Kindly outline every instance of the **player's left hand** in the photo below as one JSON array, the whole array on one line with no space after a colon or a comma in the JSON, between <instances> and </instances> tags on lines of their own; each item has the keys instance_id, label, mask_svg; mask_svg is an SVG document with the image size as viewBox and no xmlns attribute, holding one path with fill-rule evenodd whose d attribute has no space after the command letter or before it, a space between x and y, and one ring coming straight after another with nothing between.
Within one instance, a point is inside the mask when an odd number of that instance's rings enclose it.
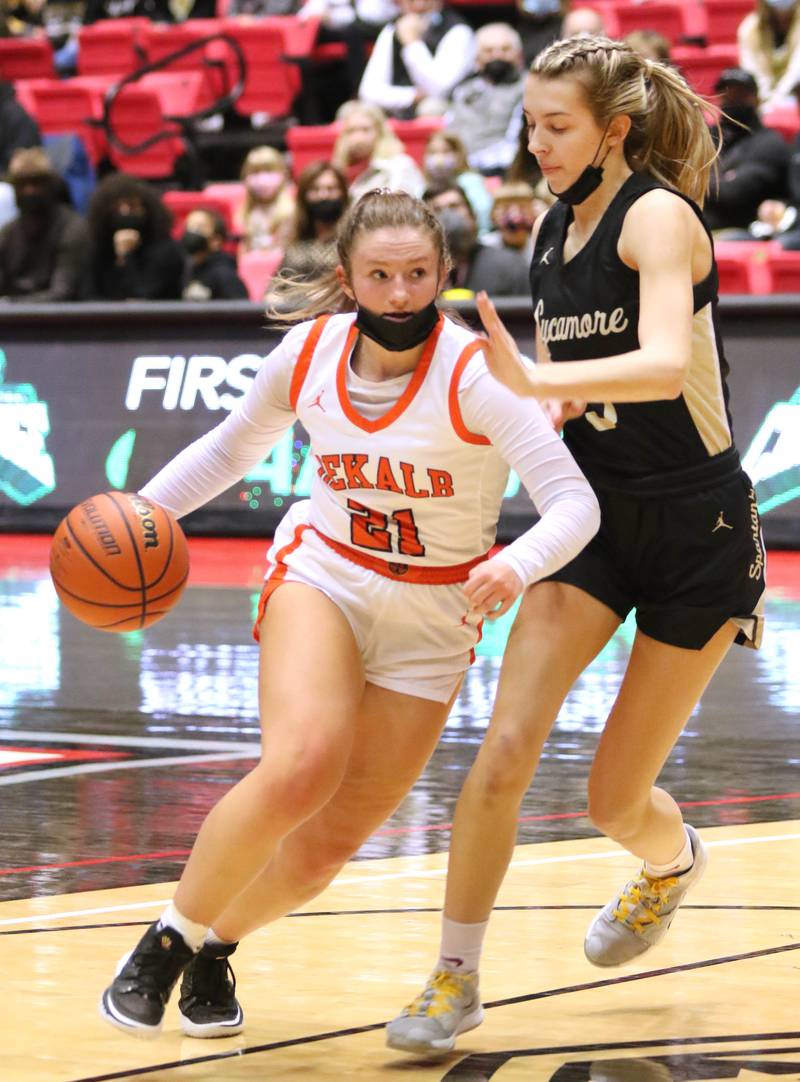
<instances>
[{"instance_id":1,"label":"player's left hand","mask_svg":"<svg viewBox=\"0 0 800 1082\"><path fill-rule=\"evenodd\" d=\"M532 396L536 394L536 386L534 373L523 361L515 341L499 317L493 304L486 293L482 291L477 294L476 303L478 311L487 335L487 340L483 351L490 372L497 380L518 396Z\"/></svg>"},{"instance_id":2,"label":"player's left hand","mask_svg":"<svg viewBox=\"0 0 800 1082\"><path fill-rule=\"evenodd\" d=\"M490 620L494 620L505 614L522 592L523 585L517 575L508 564L501 560L490 558L472 569L463 588L469 602L471 611Z\"/></svg>"}]
</instances>

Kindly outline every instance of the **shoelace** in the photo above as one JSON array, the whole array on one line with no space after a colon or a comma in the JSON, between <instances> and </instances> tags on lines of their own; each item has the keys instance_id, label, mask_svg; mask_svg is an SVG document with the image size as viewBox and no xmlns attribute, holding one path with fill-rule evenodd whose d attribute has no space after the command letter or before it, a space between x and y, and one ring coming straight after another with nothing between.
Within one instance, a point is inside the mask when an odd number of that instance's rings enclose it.
<instances>
[{"instance_id":1,"label":"shoelace","mask_svg":"<svg viewBox=\"0 0 800 1082\"><path fill-rule=\"evenodd\" d=\"M463 979L448 971L442 970L435 975L428 983L425 989L409 1006L406 1010L408 1015L418 1015L422 1014L433 1017L446 1013L452 1009L452 1001L464 994Z\"/></svg>"},{"instance_id":2,"label":"shoelace","mask_svg":"<svg viewBox=\"0 0 800 1082\"><path fill-rule=\"evenodd\" d=\"M150 942L132 955L119 976L125 980L135 981L138 993L147 997L154 997L164 1002L181 971L184 963L177 953L167 953L154 942ZM165 977L169 984L164 985Z\"/></svg>"},{"instance_id":3,"label":"shoelace","mask_svg":"<svg viewBox=\"0 0 800 1082\"><path fill-rule=\"evenodd\" d=\"M621 894L617 906L612 912L613 917L640 935L649 927L661 922L660 914L669 897L669 893L679 880L675 876L662 879L650 877L643 869L638 879L630 881Z\"/></svg>"},{"instance_id":4,"label":"shoelace","mask_svg":"<svg viewBox=\"0 0 800 1082\"><path fill-rule=\"evenodd\" d=\"M228 1002L235 994L236 982L234 973L228 959L210 959L199 956L195 961L190 978L190 996L195 1002L210 1006Z\"/></svg>"}]
</instances>

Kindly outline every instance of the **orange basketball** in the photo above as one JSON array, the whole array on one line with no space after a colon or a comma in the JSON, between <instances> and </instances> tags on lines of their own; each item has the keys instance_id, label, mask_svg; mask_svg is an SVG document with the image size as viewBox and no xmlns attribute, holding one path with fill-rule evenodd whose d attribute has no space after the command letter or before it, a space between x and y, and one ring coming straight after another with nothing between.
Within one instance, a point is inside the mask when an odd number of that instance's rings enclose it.
<instances>
[{"instance_id":1,"label":"orange basketball","mask_svg":"<svg viewBox=\"0 0 800 1082\"><path fill-rule=\"evenodd\" d=\"M107 492L88 498L73 508L57 527L50 550L50 574L62 603L81 621L98 629L115 632L138 630L157 622L177 603L186 585L189 567L188 549L184 534L173 515L153 502L135 493Z\"/></svg>"}]
</instances>

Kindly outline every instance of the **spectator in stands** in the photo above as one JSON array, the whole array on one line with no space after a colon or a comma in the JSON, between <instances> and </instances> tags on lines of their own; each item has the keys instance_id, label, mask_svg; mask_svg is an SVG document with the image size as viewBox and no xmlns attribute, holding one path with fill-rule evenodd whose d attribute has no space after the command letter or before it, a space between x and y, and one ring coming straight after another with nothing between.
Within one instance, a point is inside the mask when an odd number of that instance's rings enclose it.
<instances>
[{"instance_id":1,"label":"spectator in stands","mask_svg":"<svg viewBox=\"0 0 800 1082\"><path fill-rule=\"evenodd\" d=\"M141 179L124 174L112 174L105 177L96 188L89 207L89 227L92 245L92 296L104 300L160 300L179 299L183 288L184 254L181 245L170 237L171 217L155 189Z\"/></svg>"},{"instance_id":2,"label":"spectator in stands","mask_svg":"<svg viewBox=\"0 0 800 1082\"><path fill-rule=\"evenodd\" d=\"M63 184L42 148L19 148L11 158L7 179L13 188L19 214L0 230L0 296L5 299L35 303L66 301L83 298L89 247L88 233L85 220L61 200Z\"/></svg>"},{"instance_id":3,"label":"spectator in stands","mask_svg":"<svg viewBox=\"0 0 800 1082\"><path fill-rule=\"evenodd\" d=\"M347 178L351 198L354 202L364 193L374 188L382 187L404 191L418 197L424 188L423 177L416 163L404 150L403 145L388 127L384 113L379 107L358 101L346 102L337 112L336 120L341 123L341 130L333 147L332 160Z\"/></svg>"},{"instance_id":4,"label":"spectator in stands","mask_svg":"<svg viewBox=\"0 0 800 1082\"><path fill-rule=\"evenodd\" d=\"M12 84L5 81L0 81L0 172L5 173L8 168L12 155L17 149L40 146L42 141L37 123L19 102Z\"/></svg>"},{"instance_id":5,"label":"spectator in stands","mask_svg":"<svg viewBox=\"0 0 800 1082\"><path fill-rule=\"evenodd\" d=\"M521 38L509 24L496 22L484 25L476 33L476 61L477 73L460 84L453 90L451 104L445 119L446 127L459 136L466 147L469 165L485 174L503 175L515 156L522 119L522 98L525 78Z\"/></svg>"},{"instance_id":6,"label":"spectator in stands","mask_svg":"<svg viewBox=\"0 0 800 1082\"><path fill-rule=\"evenodd\" d=\"M640 55L653 60L670 63L671 57L671 48L668 39L657 31L651 29L633 30L624 39L625 43Z\"/></svg>"},{"instance_id":7,"label":"spectator in stands","mask_svg":"<svg viewBox=\"0 0 800 1082\"><path fill-rule=\"evenodd\" d=\"M322 267L336 265L336 237L339 221L350 204L346 179L340 170L328 162L318 161L307 166L298 178L296 206L291 236L279 271L291 274L293 278L304 280L316 277Z\"/></svg>"},{"instance_id":8,"label":"spectator in stands","mask_svg":"<svg viewBox=\"0 0 800 1082\"><path fill-rule=\"evenodd\" d=\"M777 106L791 104L793 87L800 81L800 0L756 0L756 8L742 20L737 32L740 66L753 75L757 84L763 112Z\"/></svg>"},{"instance_id":9,"label":"spectator in stands","mask_svg":"<svg viewBox=\"0 0 800 1082\"><path fill-rule=\"evenodd\" d=\"M158 22L170 22L174 21L168 6L168 0L86 0L85 10L83 20L84 25L90 25L101 20L117 18L126 18L142 16Z\"/></svg>"},{"instance_id":10,"label":"spectator in stands","mask_svg":"<svg viewBox=\"0 0 800 1082\"><path fill-rule=\"evenodd\" d=\"M385 25L396 19L400 13L400 9L396 0L354 0L354 5L357 21L365 41L374 42Z\"/></svg>"},{"instance_id":11,"label":"spectator in stands","mask_svg":"<svg viewBox=\"0 0 800 1082\"><path fill-rule=\"evenodd\" d=\"M800 251L800 134L798 134L790 151L790 157L788 173L788 201L776 200L765 201L759 208L757 221L751 224L749 231L755 239L773 239L787 250ZM793 89L796 97L800 99L800 82Z\"/></svg>"},{"instance_id":12,"label":"spectator in stands","mask_svg":"<svg viewBox=\"0 0 800 1082\"><path fill-rule=\"evenodd\" d=\"M272 146L261 146L250 151L243 162L241 176L245 189L245 198L237 222L241 238L241 251L284 247L289 235L294 209L294 195L286 160L283 154Z\"/></svg>"},{"instance_id":13,"label":"spectator in stands","mask_svg":"<svg viewBox=\"0 0 800 1082\"><path fill-rule=\"evenodd\" d=\"M491 227L491 215L492 197L481 174L469 168L464 145L460 138L451 131L441 130L432 134L427 141L423 157L423 173L426 187L449 185L456 183L463 189L476 215L480 234L486 233Z\"/></svg>"},{"instance_id":14,"label":"spectator in stands","mask_svg":"<svg viewBox=\"0 0 800 1082\"><path fill-rule=\"evenodd\" d=\"M603 35L607 33L605 24L600 13L592 8L579 7L568 10L564 17L560 37L565 38Z\"/></svg>"},{"instance_id":15,"label":"spectator in stands","mask_svg":"<svg viewBox=\"0 0 800 1082\"><path fill-rule=\"evenodd\" d=\"M201 301L247 299L248 295L247 289L237 272L235 258L222 249L228 239L226 225L221 215L214 210L198 207L187 216L181 240L187 257L182 295L184 299Z\"/></svg>"},{"instance_id":16,"label":"spectator in stands","mask_svg":"<svg viewBox=\"0 0 800 1082\"><path fill-rule=\"evenodd\" d=\"M358 95L361 100L381 107L390 116L406 119L419 115L439 115L445 112L448 100L455 86L472 72L475 55L475 36L472 30L453 9L443 5L442 0L399 0L402 15L380 31L362 78Z\"/></svg>"},{"instance_id":17,"label":"spectator in stands","mask_svg":"<svg viewBox=\"0 0 800 1082\"><path fill-rule=\"evenodd\" d=\"M65 76L74 74L77 56L77 34L84 15L85 0L11 0L7 4L3 2L5 31L8 36L29 36L33 34L43 34L51 45L54 65L58 73Z\"/></svg>"},{"instance_id":18,"label":"spectator in stands","mask_svg":"<svg viewBox=\"0 0 800 1082\"><path fill-rule=\"evenodd\" d=\"M764 127L759 117L757 84L753 76L739 67L723 70L715 86L723 114L720 121L721 144L716 179L712 179L704 209L706 221L712 230L739 230L746 238L748 226L756 219L759 205L766 199L781 199L785 198L790 151L788 146L778 132Z\"/></svg>"},{"instance_id":19,"label":"spectator in stands","mask_svg":"<svg viewBox=\"0 0 800 1082\"><path fill-rule=\"evenodd\" d=\"M516 8L516 26L522 41L525 67L528 68L542 50L554 41L561 37L561 27L568 0L515 0Z\"/></svg>"},{"instance_id":20,"label":"spectator in stands","mask_svg":"<svg viewBox=\"0 0 800 1082\"><path fill-rule=\"evenodd\" d=\"M452 289L474 294L482 290L490 291L493 297L510 296L527 296L529 292L528 263L521 253L483 245L479 242L476 216L463 190L456 185L428 188L422 197L440 219L445 234L453 265L444 296Z\"/></svg>"},{"instance_id":21,"label":"spectator in stands","mask_svg":"<svg viewBox=\"0 0 800 1082\"><path fill-rule=\"evenodd\" d=\"M507 182L495 190L491 217L494 230L482 239L483 243L489 246L523 254L528 266L533 256L533 245L531 235L534 222L554 200L551 196L547 202L539 197L531 186L523 182Z\"/></svg>"},{"instance_id":22,"label":"spectator in stands","mask_svg":"<svg viewBox=\"0 0 800 1082\"><path fill-rule=\"evenodd\" d=\"M18 211L13 186L6 181L0 181L0 228L18 216Z\"/></svg>"}]
</instances>

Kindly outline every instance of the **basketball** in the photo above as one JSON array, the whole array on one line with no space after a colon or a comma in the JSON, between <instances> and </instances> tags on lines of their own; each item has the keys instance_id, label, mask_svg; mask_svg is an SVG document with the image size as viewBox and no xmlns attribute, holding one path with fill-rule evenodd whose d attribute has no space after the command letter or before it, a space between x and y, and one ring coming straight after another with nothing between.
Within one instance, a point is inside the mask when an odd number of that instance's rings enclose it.
<instances>
[{"instance_id":1,"label":"basketball","mask_svg":"<svg viewBox=\"0 0 800 1082\"><path fill-rule=\"evenodd\" d=\"M58 525L50 548L50 574L61 601L70 612L84 623L103 631L118 632L138 630L155 623L175 606L186 585L189 567L188 548L184 534L173 515L153 502L135 493L109 492L93 496L76 505Z\"/></svg>"}]
</instances>

